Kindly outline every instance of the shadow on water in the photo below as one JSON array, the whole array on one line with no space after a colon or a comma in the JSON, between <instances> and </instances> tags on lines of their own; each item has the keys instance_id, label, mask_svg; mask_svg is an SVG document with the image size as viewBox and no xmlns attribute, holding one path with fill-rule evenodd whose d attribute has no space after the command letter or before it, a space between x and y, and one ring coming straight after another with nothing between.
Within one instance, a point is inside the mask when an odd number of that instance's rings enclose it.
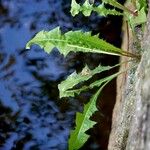
<instances>
[{"instance_id":1,"label":"shadow on water","mask_svg":"<svg viewBox=\"0 0 150 150\"><path fill-rule=\"evenodd\" d=\"M73 29L73 30L81 28L86 31L91 30L95 33L101 32L103 37L113 44L116 39L120 39L120 35L118 30L112 28L112 22L117 21L114 19L105 19L101 17L97 17L94 13L90 18L83 17L81 14L73 19L70 15L69 11L70 7L70 0L2 0L0 2L0 79L0 150L27 150L31 149L36 150L67 150L67 142L70 130L74 124L74 116L76 111L82 110L82 107L78 108L83 103L73 99L69 100L60 101L58 97L58 90L57 85L68 75L76 69L80 71L84 64L89 64L92 68L100 63L111 64L115 64L118 60L117 58L107 57L103 55L88 54L84 55L82 53L69 55L66 59L55 49L50 55L47 54L37 46L33 46L30 50L25 50L25 46L28 40L36 33L41 30L49 30L59 25L64 32ZM102 149L100 144L98 144L99 139L95 139L93 134L93 136L85 146L85 149ZM107 140L109 134L110 126L106 122L106 126L109 126L106 130L107 134ZM110 116L105 118L111 122L111 114ZM114 44L119 45L120 41L118 41ZM83 96L80 101L85 101ZM87 97L92 94L88 93ZM99 137L103 135L96 135ZM103 102L101 105L104 106Z\"/></svg>"}]
</instances>

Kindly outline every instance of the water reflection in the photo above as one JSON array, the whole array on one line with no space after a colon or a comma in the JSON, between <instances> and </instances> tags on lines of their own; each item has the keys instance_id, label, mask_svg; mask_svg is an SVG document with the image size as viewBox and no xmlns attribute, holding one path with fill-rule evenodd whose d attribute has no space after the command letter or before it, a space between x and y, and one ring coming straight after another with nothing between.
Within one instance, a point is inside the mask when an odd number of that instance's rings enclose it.
<instances>
[{"instance_id":1,"label":"water reflection","mask_svg":"<svg viewBox=\"0 0 150 150\"><path fill-rule=\"evenodd\" d=\"M75 69L81 69L85 62L93 67L91 62L95 61L95 65L99 64L99 59L103 60L103 56L87 54L85 58L81 54L75 54L68 56L66 60L56 49L49 55L47 54L37 46L33 46L31 50L25 50L25 46L28 40L36 33L41 30L49 30L59 25L65 31L81 28L85 30L93 29L95 33L100 30L99 23L103 20L93 14L94 17L86 18L81 15L73 20L69 13L70 5L70 1L66 0L1 0L0 3L0 78L0 150L27 150L31 149L40 150L67 150L67 142L70 129L73 124L74 115L77 110L81 110L77 101L72 100L68 101L60 102L58 96L58 91L57 84ZM88 149L100 149L97 144L93 143L93 148Z\"/></svg>"},{"instance_id":2,"label":"water reflection","mask_svg":"<svg viewBox=\"0 0 150 150\"><path fill-rule=\"evenodd\" d=\"M57 81L68 73L68 69L65 65L65 62L62 56L60 56L58 52L54 52L50 55L48 55L38 48L36 47L29 52L24 49L26 42L37 32L42 29L49 29L60 24L60 25L68 19L62 12L62 8L61 1L52 1L44 0L46 1L12 0L14 1L5 0L0 2L1 11L0 13L1 17L0 26L0 98L0 140L1 150L18 149L22 149L26 150L31 149L66 149L69 130L72 120L71 120L74 113L70 111L62 113L58 107L56 102L58 98ZM66 23L65 26L71 25L71 23ZM61 16L63 20L60 19Z\"/></svg>"}]
</instances>

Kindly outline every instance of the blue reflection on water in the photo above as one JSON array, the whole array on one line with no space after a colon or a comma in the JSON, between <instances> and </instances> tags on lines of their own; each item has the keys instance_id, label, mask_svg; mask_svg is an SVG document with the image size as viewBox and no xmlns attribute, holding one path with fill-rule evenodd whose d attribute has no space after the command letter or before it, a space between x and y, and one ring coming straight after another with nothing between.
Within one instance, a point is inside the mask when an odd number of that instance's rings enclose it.
<instances>
[{"instance_id":1,"label":"blue reflection on water","mask_svg":"<svg viewBox=\"0 0 150 150\"><path fill-rule=\"evenodd\" d=\"M85 25L78 23L73 24L72 20L68 12L67 16L65 13L70 6L70 1L56 0L2 0L0 3L0 77L0 150L11 150L20 149L27 150L31 149L50 150L66 150L69 131L72 125L74 114L77 109L78 105L74 102L75 107L70 108L67 104L59 107L58 90L57 85L65 76L74 70L68 68L73 65L69 63L55 50L49 55L47 54L37 46L33 46L31 50L25 50L25 46L28 40L36 33L41 30L49 30L59 25L65 30L72 29L74 25L77 29L79 25L85 27ZM67 111L61 111L61 107L65 107ZM95 24L90 25L94 28Z\"/></svg>"},{"instance_id":2,"label":"blue reflection on water","mask_svg":"<svg viewBox=\"0 0 150 150\"><path fill-rule=\"evenodd\" d=\"M38 48L36 46L29 51L24 49L27 42L35 33L43 29L49 30L55 27L61 22L61 18L60 14L62 5L60 0L55 1L41 0L43 1L15 0L12 1L4 0L0 2L4 12L1 13L0 34L0 104L1 108L0 113L0 150L18 149L22 149L26 150L31 149L66 149L67 145L67 141L71 124L71 119L74 113L69 111L67 112L61 113L59 108L56 103L57 99L51 99L47 92L49 91L51 95L58 93L57 88L57 83L48 87L55 90L49 89L46 93L42 87L47 82L54 84L50 81L57 81L60 77L65 75L68 69L66 68L64 60L59 54L60 53L54 51L51 55L48 55ZM57 16L52 17L54 13ZM69 18L65 16L64 20ZM55 20L48 20L52 18ZM70 26L70 23L66 24ZM51 24L48 22L51 21Z\"/></svg>"}]
</instances>

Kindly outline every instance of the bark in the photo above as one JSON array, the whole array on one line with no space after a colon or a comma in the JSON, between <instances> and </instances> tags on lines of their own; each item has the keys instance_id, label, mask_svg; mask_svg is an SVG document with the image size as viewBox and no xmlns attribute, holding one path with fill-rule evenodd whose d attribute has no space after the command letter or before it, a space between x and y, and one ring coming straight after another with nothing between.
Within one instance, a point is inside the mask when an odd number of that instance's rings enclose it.
<instances>
[{"instance_id":1,"label":"bark","mask_svg":"<svg viewBox=\"0 0 150 150\"><path fill-rule=\"evenodd\" d=\"M137 49L139 50L139 46L138 49L137 46L140 42L141 48L142 57L139 62L135 62L129 63L121 67L121 71L122 70L127 67L131 67L137 65L137 67L128 71L127 73L122 75L118 77L117 86L117 100L114 108L113 115L112 124L112 128L109 140L108 150L150 150L150 9L148 13L148 18L146 28L142 37L141 30L137 29L138 37L140 40L136 44L134 38L130 38L130 42L129 49L131 49L137 52ZM122 60L123 60L127 58L122 58ZM149 4L150 4L150 0L149 0Z\"/></svg>"}]
</instances>

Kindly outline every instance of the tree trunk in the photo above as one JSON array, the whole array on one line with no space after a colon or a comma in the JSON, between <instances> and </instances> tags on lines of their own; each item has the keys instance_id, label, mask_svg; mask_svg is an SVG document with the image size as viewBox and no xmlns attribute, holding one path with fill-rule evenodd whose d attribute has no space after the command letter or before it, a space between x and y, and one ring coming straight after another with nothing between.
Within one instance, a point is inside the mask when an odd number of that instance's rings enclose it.
<instances>
[{"instance_id":1,"label":"tree trunk","mask_svg":"<svg viewBox=\"0 0 150 150\"><path fill-rule=\"evenodd\" d=\"M112 128L109 140L108 150L150 150L150 11L149 9L146 28L142 37L141 32L141 30L137 28L138 37L139 39L138 43L130 36L130 40L129 49L136 51L136 54L139 48L138 44L142 45L141 46L142 59L138 62L131 62L123 66L119 69L123 70L128 67L132 67L136 65L137 65L137 67L129 70L127 73L122 75L118 77L117 86L117 100L114 109L113 113ZM127 58L122 58L122 62L123 60ZM150 0L149 0L149 4L150 4Z\"/></svg>"}]
</instances>

